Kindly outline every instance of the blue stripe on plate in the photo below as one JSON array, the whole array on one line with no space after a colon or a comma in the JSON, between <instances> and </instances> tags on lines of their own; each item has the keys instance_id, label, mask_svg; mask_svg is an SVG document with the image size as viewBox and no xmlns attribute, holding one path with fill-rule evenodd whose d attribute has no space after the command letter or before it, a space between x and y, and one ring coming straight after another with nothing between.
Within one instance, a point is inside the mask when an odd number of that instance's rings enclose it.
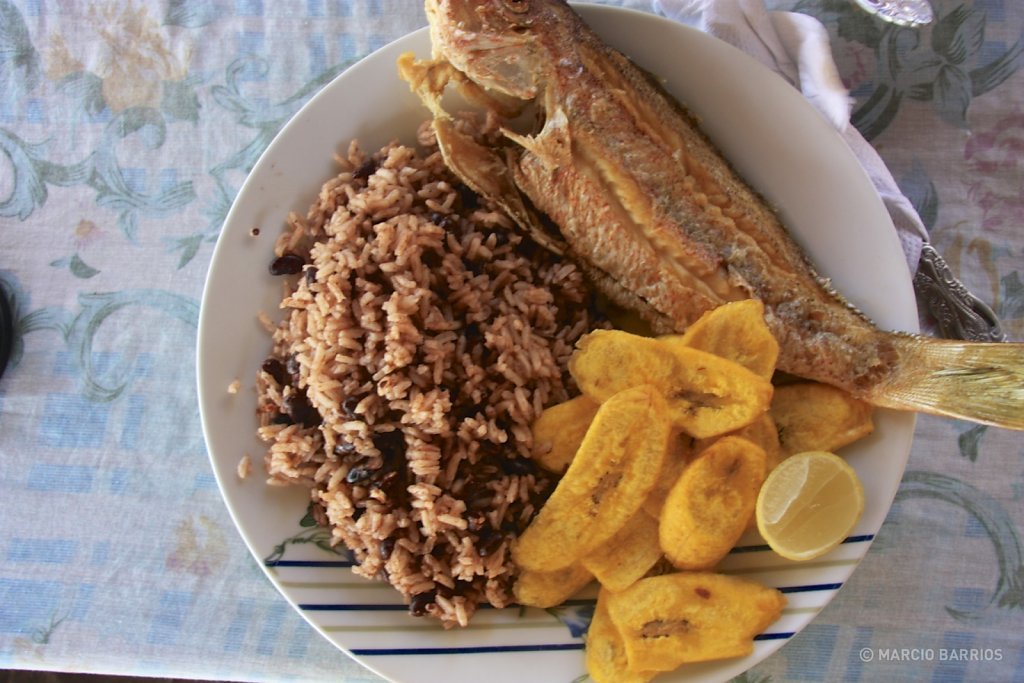
<instances>
[{"instance_id":1,"label":"blue stripe on plate","mask_svg":"<svg viewBox=\"0 0 1024 683\"><path fill-rule=\"evenodd\" d=\"M739 546L732 549L729 553L734 554L756 552L767 552L772 549L766 544L758 544L760 545L743 546ZM864 534L866 535L850 536L843 540L841 544L861 543L870 541L874 539L874 534Z\"/></svg>"},{"instance_id":2,"label":"blue stripe on plate","mask_svg":"<svg viewBox=\"0 0 1024 683\"><path fill-rule=\"evenodd\" d=\"M351 568L355 563L351 561L315 561L293 560L273 560L264 562L264 566L269 568L273 567L310 568Z\"/></svg>"},{"instance_id":3,"label":"blue stripe on plate","mask_svg":"<svg viewBox=\"0 0 1024 683\"><path fill-rule=\"evenodd\" d=\"M362 648L352 649L351 652L356 655L386 656L401 655L438 655L523 652L565 651L584 650L583 642L576 643L490 646L439 648Z\"/></svg>"},{"instance_id":4,"label":"blue stripe on plate","mask_svg":"<svg viewBox=\"0 0 1024 683\"><path fill-rule=\"evenodd\" d=\"M796 635L795 632L780 632L778 633L764 633L754 636L753 640L756 641L779 640L788 639Z\"/></svg>"},{"instance_id":5,"label":"blue stripe on plate","mask_svg":"<svg viewBox=\"0 0 1024 683\"><path fill-rule=\"evenodd\" d=\"M873 540L875 536L874 534L863 534L865 535L851 536L845 539L842 543L854 543L867 542Z\"/></svg>"},{"instance_id":6,"label":"blue stripe on plate","mask_svg":"<svg viewBox=\"0 0 1024 683\"><path fill-rule=\"evenodd\" d=\"M298 608L305 611L360 611L374 612L389 611L404 611L409 609L405 604L392 604L370 603L362 604L340 603L299 603ZM823 591L834 591L842 587L843 583L823 583L792 586L777 588L783 594ZM580 599L569 601L565 604L578 605L584 605L595 604L595 600ZM478 607L484 609L494 609L491 605L483 604Z\"/></svg>"},{"instance_id":7,"label":"blue stripe on plate","mask_svg":"<svg viewBox=\"0 0 1024 683\"><path fill-rule=\"evenodd\" d=\"M778 590L784 594L821 591L837 590L842 587L843 583L828 583L826 584L819 584L803 585L787 587L779 587Z\"/></svg>"},{"instance_id":8,"label":"blue stripe on plate","mask_svg":"<svg viewBox=\"0 0 1024 683\"><path fill-rule=\"evenodd\" d=\"M524 652L567 651L578 651L584 649L584 645L581 641L574 643L494 646L439 648L359 648L351 650L354 655L371 656L430 655L469 654ZM763 633L754 637L754 641L782 640L794 637L795 632L781 632L777 633Z\"/></svg>"},{"instance_id":9,"label":"blue stripe on plate","mask_svg":"<svg viewBox=\"0 0 1024 683\"><path fill-rule=\"evenodd\" d=\"M298 603L299 609L306 611L372 611L376 612L385 611L409 611L409 606L402 604L357 604L335 603Z\"/></svg>"},{"instance_id":10,"label":"blue stripe on plate","mask_svg":"<svg viewBox=\"0 0 1024 683\"><path fill-rule=\"evenodd\" d=\"M372 603L362 604L340 603L298 603L299 609L307 611L404 611L410 609L406 604L388 604ZM596 599L575 599L563 601L559 606L581 606L592 605L596 604ZM478 610L491 610L500 609L486 603L476 605ZM508 610L520 606L510 604Z\"/></svg>"},{"instance_id":11,"label":"blue stripe on plate","mask_svg":"<svg viewBox=\"0 0 1024 683\"><path fill-rule=\"evenodd\" d=\"M272 560L264 562L264 566L271 568L275 567L282 568L351 568L355 563L351 561L327 561L305 560ZM732 549L731 553L765 552L770 550L769 545L761 544L762 545L739 546ZM874 533L856 536L851 536L843 540L843 544L868 542L874 539Z\"/></svg>"}]
</instances>

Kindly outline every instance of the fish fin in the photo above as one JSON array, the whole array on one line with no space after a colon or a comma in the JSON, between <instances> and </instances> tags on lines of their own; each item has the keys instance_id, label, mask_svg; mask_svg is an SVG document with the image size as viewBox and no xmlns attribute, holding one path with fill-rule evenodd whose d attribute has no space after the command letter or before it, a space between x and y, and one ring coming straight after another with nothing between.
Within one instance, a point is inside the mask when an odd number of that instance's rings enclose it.
<instances>
[{"instance_id":1,"label":"fish fin","mask_svg":"<svg viewBox=\"0 0 1024 683\"><path fill-rule=\"evenodd\" d=\"M897 338L900 357L898 368L888 380L880 385L869 399L876 405L958 418L1010 429L1024 430L1024 343L984 343L936 339L907 335Z\"/></svg>"},{"instance_id":2,"label":"fish fin","mask_svg":"<svg viewBox=\"0 0 1024 683\"><path fill-rule=\"evenodd\" d=\"M572 163L571 136L570 138L568 119L562 107L557 107L547 118L541 131L536 135L520 135L506 128L500 130L508 139L517 144L536 156L549 170Z\"/></svg>"},{"instance_id":3,"label":"fish fin","mask_svg":"<svg viewBox=\"0 0 1024 683\"><path fill-rule=\"evenodd\" d=\"M447 113L441 105L441 99L448 84L452 79L457 77L457 72L450 64L444 61L427 61L417 60L412 52L401 54L396 63L398 68L399 76L408 83L410 88L430 111L435 118L446 117Z\"/></svg>"},{"instance_id":4,"label":"fish fin","mask_svg":"<svg viewBox=\"0 0 1024 683\"><path fill-rule=\"evenodd\" d=\"M499 93L489 93L470 81L446 60L417 61L412 53L404 53L397 61L399 73L432 114L432 123L436 139L446 165L463 182L475 192L492 200L508 213L516 223L542 247L558 255L564 255L567 250L566 244L557 231L547 227L541 217L515 185L510 169L515 160L493 148L480 144L472 135L459 130L455 121L442 104L442 98L448 85L453 82L460 94L467 100L507 118L521 114L523 102L514 103Z\"/></svg>"},{"instance_id":5,"label":"fish fin","mask_svg":"<svg viewBox=\"0 0 1024 683\"><path fill-rule=\"evenodd\" d=\"M541 246L558 255L566 254L566 245L558 233L546 228L542 220L520 192L513 181L509 166L512 162L494 150L481 144L468 135L459 131L450 118L434 118L435 134L446 165L465 183L474 191L492 200L505 210L522 229Z\"/></svg>"}]
</instances>

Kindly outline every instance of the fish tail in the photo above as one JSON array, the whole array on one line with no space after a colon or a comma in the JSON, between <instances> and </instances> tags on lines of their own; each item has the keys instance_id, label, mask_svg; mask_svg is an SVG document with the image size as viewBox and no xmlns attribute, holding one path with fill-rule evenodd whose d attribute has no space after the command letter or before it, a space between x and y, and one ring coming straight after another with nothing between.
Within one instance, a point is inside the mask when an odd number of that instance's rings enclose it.
<instances>
[{"instance_id":1,"label":"fish tail","mask_svg":"<svg viewBox=\"0 0 1024 683\"><path fill-rule=\"evenodd\" d=\"M887 381L878 386L868 399L876 405L964 419L1009 429L1024 430L1024 343L984 343L934 339L907 335L896 339L900 360L899 365Z\"/></svg>"}]
</instances>

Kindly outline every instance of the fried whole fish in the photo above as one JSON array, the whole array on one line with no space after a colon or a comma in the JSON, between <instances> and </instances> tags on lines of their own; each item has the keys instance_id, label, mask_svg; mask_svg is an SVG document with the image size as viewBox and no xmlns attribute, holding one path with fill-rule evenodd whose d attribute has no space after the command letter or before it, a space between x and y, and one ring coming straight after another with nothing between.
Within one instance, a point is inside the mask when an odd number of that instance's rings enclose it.
<instances>
[{"instance_id":1,"label":"fried whole fish","mask_svg":"<svg viewBox=\"0 0 1024 683\"><path fill-rule=\"evenodd\" d=\"M433 114L435 130L446 162L471 188L499 202L525 231L546 247L575 259L612 301L638 312L658 332L680 332L707 310L728 301L754 297L764 302L767 323L780 344L779 368L790 374L835 385L877 406L957 417L1009 428L1024 429L1024 344L960 342L882 331L838 295L817 274L769 205L742 180L698 127L693 117L631 60L604 44L562 0L425 0L433 48L432 60L420 61L408 54L399 59L399 71ZM485 146L459 126L440 101L449 82L499 120L505 144ZM528 131L517 132L515 121L525 114L536 122ZM537 212L551 218L555 230Z\"/></svg>"}]
</instances>

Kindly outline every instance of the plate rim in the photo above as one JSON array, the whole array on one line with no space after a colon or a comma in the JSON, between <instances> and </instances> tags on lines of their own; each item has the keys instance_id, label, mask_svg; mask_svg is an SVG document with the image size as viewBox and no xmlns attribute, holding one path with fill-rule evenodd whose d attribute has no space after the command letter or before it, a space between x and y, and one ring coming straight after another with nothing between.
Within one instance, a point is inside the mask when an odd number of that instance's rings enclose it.
<instances>
[{"instance_id":1,"label":"plate rim","mask_svg":"<svg viewBox=\"0 0 1024 683\"><path fill-rule=\"evenodd\" d=\"M333 645L372 671L386 678L387 674L373 664L375 657L353 655L351 650L322 629L280 583L279 577L260 558L257 539L253 538L247 523L241 517L225 478L225 455L216 453L211 446L211 431L214 427L210 422L216 411L212 402L222 390L211 386L204 349L215 332L215 324L210 318L208 297L212 298L210 284L222 254L234 246L224 237L241 229L230 227L236 225L242 202L267 165L272 163L279 146L303 120L303 113L315 108L343 83L347 75L375 55L394 51L395 46L425 34L428 29L423 27L394 40L346 68L312 96L275 135L242 183L227 215L217 240L203 286L196 344L196 376L201 422L209 459L214 471L220 493L235 526L252 555L277 591L300 615ZM715 41L748 59L754 59L727 43L683 23L636 9L590 3L572 3L584 14L591 13L613 15L629 14L640 20L665 22L678 29ZM911 423L900 471L904 471L909 457L914 428ZM763 661L789 640L779 643L766 654L736 672L744 670ZM887 512L891 506L899 483L898 478L884 507ZM824 606L797 629L797 634L813 621ZM864 181L874 189L867 172L857 163ZM850 575L865 557L870 545L869 540ZM766 73L784 83L784 79L759 64ZM892 228L892 242L899 249L898 239ZM879 205L884 207L881 198L874 192ZM840 134L832 129L836 137L841 139ZM891 219L885 212L891 228Z\"/></svg>"}]
</instances>

